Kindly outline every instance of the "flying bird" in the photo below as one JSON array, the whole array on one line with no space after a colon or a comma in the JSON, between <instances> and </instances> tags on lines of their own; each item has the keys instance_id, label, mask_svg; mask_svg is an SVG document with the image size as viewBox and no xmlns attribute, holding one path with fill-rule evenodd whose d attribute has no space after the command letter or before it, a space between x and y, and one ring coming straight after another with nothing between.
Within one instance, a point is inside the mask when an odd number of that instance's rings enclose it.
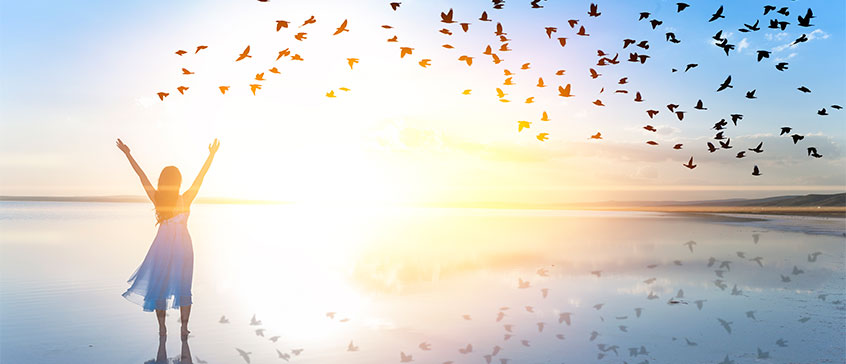
<instances>
[{"instance_id":1,"label":"flying bird","mask_svg":"<svg viewBox=\"0 0 846 364\"><path fill-rule=\"evenodd\" d=\"M353 69L354 64L360 63L358 58L347 58L348 64L351 70Z\"/></svg>"},{"instance_id":2,"label":"flying bird","mask_svg":"<svg viewBox=\"0 0 846 364\"><path fill-rule=\"evenodd\" d=\"M722 5L718 8L718 9L711 17L709 20L709 22L711 22L720 18L725 18L725 17L723 14L722 16L723 12L724 9Z\"/></svg>"},{"instance_id":3,"label":"flying bird","mask_svg":"<svg viewBox=\"0 0 846 364\"><path fill-rule=\"evenodd\" d=\"M558 91L559 89L559 96L566 97L571 97L576 96L571 94L571 84L568 83L565 87L559 86Z\"/></svg>"},{"instance_id":4,"label":"flying bird","mask_svg":"<svg viewBox=\"0 0 846 364\"><path fill-rule=\"evenodd\" d=\"M455 21L453 19L453 9L451 9L446 13L441 12L441 22L446 23L455 23Z\"/></svg>"},{"instance_id":5,"label":"flying bird","mask_svg":"<svg viewBox=\"0 0 846 364\"><path fill-rule=\"evenodd\" d=\"M717 92L721 91L727 88L734 88L732 87L734 86L730 85L731 81L731 76L729 75L726 79L720 86L717 90Z\"/></svg>"},{"instance_id":6,"label":"flying bird","mask_svg":"<svg viewBox=\"0 0 846 364\"><path fill-rule=\"evenodd\" d=\"M250 50L250 46L248 45L245 49L239 56L236 60L236 62L244 59L249 57L249 58L253 57L249 55Z\"/></svg>"},{"instance_id":7,"label":"flying bird","mask_svg":"<svg viewBox=\"0 0 846 364\"><path fill-rule=\"evenodd\" d=\"M589 16L593 17L597 17L601 15L601 12L598 12L598 7L595 3L591 3L590 5L590 9L588 13Z\"/></svg>"},{"instance_id":8,"label":"flying bird","mask_svg":"<svg viewBox=\"0 0 846 364\"><path fill-rule=\"evenodd\" d=\"M333 34L333 35L337 35L345 31L350 32L348 31L350 30L346 29L348 22L348 21L346 18L342 23L336 30Z\"/></svg>"},{"instance_id":9,"label":"flying bird","mask_svg":"<svg viewBox=\"0 0 846 364\"><path fill-rule=\"evenodd\" d=\"M806 17L798 16L797 19L797 25L803 27L809 27L814 25L810 24L810 20L814 17L811 9L809 7L808 9L805 16Z\"/></svg>"},{"instance_id":10,"label":"flying bird","mask_svg":"<svg viewBox=\"0 0 846 364\"><path fill-rule=\"evenodd\" d=\"M300 27L307 26L305 25L316 23L316 21L315 16L311 16L310 18L305 21L304 22Z\"/></svg>"}]
</instances>

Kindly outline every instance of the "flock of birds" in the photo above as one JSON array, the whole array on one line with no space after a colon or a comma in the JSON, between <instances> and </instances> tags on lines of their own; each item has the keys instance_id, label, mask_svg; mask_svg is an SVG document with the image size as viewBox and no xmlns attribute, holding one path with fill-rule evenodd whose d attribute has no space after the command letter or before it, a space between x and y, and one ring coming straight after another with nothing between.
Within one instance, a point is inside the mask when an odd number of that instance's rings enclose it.
<instances>
[{"instance_id":1,"label":"flock of birds","mask_svg":"<svg viewBox=\"0 0 846 364\"><path fill-rule=\"evenodd\" d=\"M519 358L523 350L530 350L535 342L543 340L543 335L548 335L550 340L585 340L596 345L596 360L618 358L625 353L639 364L650 364L650 349L643 345L623 348L618 344L603 341L619 335L628 335L630 326L625 323L631 319L638 320L655 308L633 307L623 312L617 307L607 314L613 318L612 324L606 324L604 302L593 304L590 311L595 312L604 327L588 327L583 337L563 331L571 327L576 320L596 320L583 312L563 312L556 310L558 320L551 322L539 321L530 329L517 330L518 326L525 326L524 316L531 316L529 320L544 317L535 314L535 309L541 302L534 301L520 308L501 306L495 313L489 312L478 315L502 327L502 341L483 351L471 342L456 348L439 348L427 341L420 342L414 350L405 349L397 353L398 363L415 362L415 355L435 349L444 349L437 354L453 352L459 354L462 358L476 362L507 364L525 362ZM727 283L733 269L742 264L764 269L766 258L737 250L730 258L720 259L712 256L707 258L677 259L663 265L677 267L693 263L713 271L714 276L713 285L732 296L749 297L736 283ZM519 291L537 289L538 294L534 300L545 301L550 294L547 280L557 268L553 266L538 267L533 278L517 277L516 287L509 288ZM674 295L666 298L667 307L683 307L692 303L698 311L706 313L708 300L688 297L683 289L678 289ZM266 336L262 321L255 315L242 323L257 335L277 345L281 336ZM736 326L742 323L715 316L712 320L714 327L720 327L728 335L732 335ZM806 272L795 264L791 270L779 275L780 283L790 289L789 283ZM279 359L285 362L293 361L304 352L304 348L292 348L285 351L274 348ZM654 287L659 278L661 264L648 264L645 269L656 272L655 276L642 281L645 286ZM741 311L736 314L753 322L760 322L757 311L732 308ZM687 348L700 345L689 337L672 337L672 341ZM699 244L695 240L679 244L679 250L695 254ZM248 364L253 363L252 352L237 347L233 350ZM846 304L842 299L829 299L830 294L817 294L817 299L839 306ZM327 312L324 318L342 323L351 321L349 317L342 317L336 312ZM757 347L753 355L755 359L773 359L768 350ZM815 251L807 255L808 264L816 263L823 252ZM645 303L662 299L653 289L644 297ZM345 345L347 353L358 352L361 348L352 340ZM457 322L478 320L477 315L466 314L455 318ZM606 274L602 269L583 273L603 280ZM779 348L789 347L789 342L782 337L772 343ZM811 320L811 316L797 315L795 321L804 324ZM752 236L752 243L757 246L762 235L756 232ZM217 321L223 325L229 325L231 320L224 315ZM726 355L719 364L731 364L736 362ZM442 364L455 364L455 360L437 361ZM196 356L196 363L203 364L209 363ZM512 323L511 318L516 318L520 325ZM616 335L609 335L606 330L613 330Z\"/></svg>"},{"instance_id":2,"label":"flock of birds","mask_svg":"<svg viewBox=\"0 0 846 364\"><path fill-rule=\"evenodd\" d=\"M481 54L489 57L495 65L504 61L498 54L511 51L508 35L501 22L497 22L494 34L500 44L498 48L487 45ZM437 32L450 37L457 32L470 32L472 21L458 21L453 9L441 13L439 21L445 26ZM791 24L788 17L790 12L788 7L779 8L766 4L763 9L763 15L773 14L769 22L769 28L783 31ZM711 128L717 131L714 139L719 145L707 141L707 150L712 153L733 148L730 137L723 134L729 123L723 118ZM626 39L622 39L622 51L633 45L641 49L629 53L628 61L644 65L651 56L641 53L650 49L649 40ZM600 49L597 53L596 68L618 65L621 61L617 51L613 55ZM727 56L737 47L722 35L724 30L720 30L712 37L715 46L722 49ZM566 23L576 37L589 37L590 33L580 19L569 19ZM308 39L307 26L317 23L315 16L310 16L294 32L294 40L303 41ZM816 17L810 7L803 15L797 15L796 26L802 28L813 27L812 19ZM653 31L661 26L663 21L655 18L648 12L640 12L637 16L637 21L647 20ZM287 48L278 52L275 62L287 56L291 61L304 61L302 56ZM253 94L262 89L265 72L258 72L249 87ZM566 98L574 97L571 83L557 86L558 96ZM679 104L670 103L665 106L681 122L684 118L686 111L681 110ZM756 19L753 24L744 24L738 31L744 33L761 31L760 20ZM622 85L628 84L628 77L622 77L615 83L621 88L615 89L614 94L626 94L631 92ZM789 134L795 145L805 137L796 133L790 134L792 127L781 127L781 135ZM724 6L720 6L707 21L716 22L726 18ZM760 142L757 147L738 152L735 157L739 159L746 158L748 152L760 153L764 151ZM338 36L350 31L347 20L343 20L331 36ZM717 93L733 88L731 74L716 88ZM240 62L252 58L248 44L243 51L234 58L234 62ZM505 68L503 86L515 85L513 79L516 74ZM289 20L277 20L275 26L277 32L292 29ZM415 47L399 46L399 58L414 55ZM597 4L591 3L587 13L588 17L599 17L602 13ZM560 31L558 26L542 27L549 40ZM511 102L503 88L496 88L496 96L500 102ZM471 67L476 57L462 54L456 59ZM668 31L664 37L667 42L675 44L681 43L674 32ZM517 122L517 132L531 128L532 121L521 120ZM823 156L815 146L808 146L807 151L809 157L819 158ZM770 57L771 51L757 50L757 62ZM432 58L423 58L418 61L419 66L426 68L432 66ZM493 22L487 12L483 11L478 19L478 23ZM692 6L679 1L676 5L676 12L681 13ZM733 113L729 117L735 127L742 118L743 114ZM660 113L659 109L649 108L645 110L650 120ZM350 57L345 60L351 69L360 62L359 58ZM566 47L569 37L555 37L560 47ZM788 62L779 62L774 68L783 72L788 69ZM594 68L589 68L591 79L597 79L603 75ZM640 91L636 91L633 101L639 103L646 101ZM389 6L395 11L401 10L402 2L389 2ZM803 34L791 44L797 44L808 41L808 34ZM692 170L697 166L692 157L683 166ZM494 0L493 9L503 9L505 1ZM548 86L543 77L538 77L537 88L544 88ZM549 133L541 132L535 136L540 141L548 140ZM701 98L692 109L707 110ZM230 85L220 85L220 94L226 94L230 90ZM700 64L691 63L684 66L684 72L688 72ZM746 99L755 99L756 89L746 92ZM599 107L607 106L599 97L591 103ZM601 132L597 132L588 138L594 140L604 139ZM642 128L653 133L659 131L653 125L647 125ZM548 113L544 110L539 121L550 121ZM757 176L763 175L756 164L751 175ZM170 93L162 91L156 94L163 101ZM803 85L797 88L800 92L811 93L810 89ZM183 95L190 87L178 86L177 91ZM821 116L829 115L824 106L816 113ZM532 8L543 8L538 0L530 3ZM529 70L532 64L528 62L521 65L520 70ZM278 67L271 67L266 72L280 74ZM387 39L387 43L399 43L395 35ZM329 98L337 97L334 89L324 95ZM194 50L196 55L208 46L200 45ZM565 76L566 70L562 69L555 72L555 76ZM182 75L194 75L189 69L182 68ZM660 145L655 140L647 140L646 144L652 146ZM674 144L672 148L677 151L683 148L683 144ZM455 48L447 42L441 47L451 50ZM189 52L179 49L176 54L181 57ZM524 102L533 104L535 96L530 96ZM842 105L830 105L831 109L842 110ZM473 89L465 89L461 94L470 95ZM349 92L350 88L342 87L338 91ZM381 25L385 29L394 29L392 25ZM600 96L606 91L604 86L599 91ZM674 68L670 72L680 71Z\"/></svg>"},{"instance_id":3,"label":"flock of birds","mask_svg":"<svg viewBox=\"0 0 846 364\"><path fill-rule=\"evenodd\" d=\"M732 149L731 137L725 134L730 122L734 128L743 118L743 114L733 113L714 124L711 129L717 131L713 139L705 144L710 153ZM572 37L590 37L590 32L585 21L573 18L565 22L572 34L558 37L559 27L553 26L543 27L543 34L563 48ZM706 267L714 269L716 287L735 296L745 296L735 283L731 289L725 279L731 271L733 260L707 259ZM496 65L502 62L501 54L511 51L511 41L503 25L497 22L494 34L499 46L487 45L481 53ZM470 32L473 21L459 21L453 9L441 13L439 21L445 25L437 32L448 37L460 32ZM503 346L495 345L489 351L479 352L471 343L456 349L460 355L480 354L487 364L497 361L502 364L513 363L512 359L503 357L505 350ZM789 20L790 8L766 5L763 9L763 16L771 16L768 28L783 30L794 25ZM629 52L627 62L645 64L651 56L644 53L650 49L649 40L622 39L621 51L634 47L640 48ZM586 70L593 80L602 77L601 68L621 64L620 53L597 50L595 67ZM290 20L276 20L275 32L292 30L294 40L308 41L308 26L317 22L315 16L305 19L294 31ZM552 333L555 326L570 326L575 318L574 312L560 312L557 323L537 322L536 333L550 333L558 340L566 340L564 334ZM495 89L497 99L504 103L512 102L506 88L515 84L514 79L519 71L531 69L531 62L521 64L517 72L503 68L503 86ZM700 311L704 309L707 299L689 300L681 289L665 302L671 306L693 303ZM516 340L524 347L531 347L532 341L526 338L517 338L514 324L503 324L503 341ZM618 357L623 349L618 345L597 342L597 359L601 360L612 353ZM714 45L729 56L736 48L720 30L713 37ZM266 72L280 74L276 66L256 74L249 87L254 96L262 88ZM797 17L795 26L802 28L813 27L812 20L816 17L810 8ZM653 31L664 23L648 12L642 12L635 15L638 22L646 20ZM275 61L285 58L291 61L304 61L304 57L288 48L278 51ZM805 136L794 132L794 127L782 126L779 135L789 137L796 146ZM276 348L278 358L287 362L302 354L304 349L294 348L283 352ZM670 103L665 106L670 114L683 122L686 112L680 104ZM755 146L739 151L734 156L738 159L746 158L748 153L760 154L764 152L763 141ZM564 98L576 97L571 82L557 86L557 95ZM738 259L763 268L763 256L747 257L745 252L735 252ZM628 76L614 82L616 89L613 94L630 94ZM795 265L791 271L779 276L781 283L787 283L805 272ZM627 348L629 356L637 360L650 354L645 346ZM744 33L761 31L760 20L756 19L750 24L745 23L736 31ZM511 307L500 307L494 319L497 323L516 314ZM721 327L730 335L736 323L716 316L713 323ZM249 322L257 336L264 337L265 331L260 320L254 315ZM719 6L706 22L719 22L726 18L725 6ZM234 62L248 62L252 57L251 48L248 44L241 53L233 57ZM398 361L402 363L413 362L415 353L411 349L398 352ZM728 75L716 88L715 93L733 89L732 76ZM399 59L416 55L414 47L398 46ZM350 31L348 20L343 20L331 36L339 36ZM477 56L461 55L456 59L469 67L478 61ZM591 4L586 14L590 18L603 15L598 4ZM682 42L673 31L667 31L663 37L666 42L677 44ZM517 122L517 132L532 128L533 121L521 120ZM517 290L533 289L531 281L518 278ZM247 363L251 363L251 352L235 347L238 355ZM650 120L655 118L664 108L646 108L645 112ZM823 156L815 146L807 146L808 157L819 158ZM426 69L434 64L432 58L420 58L416 64ZM757 63L771 56L771 50L757 50ZM689 63L681 70L673 68L670 72L688 72L698 67L698 63ZM592 104L599 108L607 106L598 96L606 92L603 86ZM351 57L345 60L352 72L362 59ZM756 359L770 359L769 352L757 347ZM476 20L480 23L494 22L484 10ZM647 99L640 91L634 91L633 102L642 103ZM348 352L358 352L360 347L352 340L345 346ZM423 352L432 350L432 344L422 341L416 348ZM789 68L788 62L778 62L775 67L778 72L786 72ZM681 13L692 6L679 1L676 5L676 12ZM697 111L708 110L701 98L692 108ZM595 343L601 335L598 331L592 331L586 339ZM812 252L807 256L808 263L814 263L822 252ZM548 277L550 272L547 266L536 271L538 277ZM504 9L505 0L493 0L493 9ZM550 86L543 77L539 77L536 86L540 89ZM745 92L745 99L756 100L756 89ZM691 170L697 167L692 156L683 166ZM389 2L389 6L395 11L401 11L402 2ZM632 310L634 317L639 319L645 310L639 307ZM598 131L588 137L592 140L603 140L602 132ZM683 244L692 254L697 243L690 241ZM808 34L803 34L792 43L797 44L808 41ZM549 288L539 288L540 298L545 299L549 294ZM543 111L538 119L544 122L552 120L547 112ZM549 133L541 132L535 136L540 141L547 141ZM743 314L751 320L758 320L753 309ZM649 301L661 299L653 291L644 298ZM230 90L230 85L220 85L219 90L223 96ZM652 125L644 125L643 130L654 133L659 130ZM762 175L760 168L754 164L752 171L753 177ZM787 341L780 339L773 343L779 347L788 347ZM530 1L531 8L543 8L539 0ZM820 116L830 115L824 106L815 113ZM394 35L387 39L388 44L399 43L398 37ZM801 85L796 89L803 93L812 93L808 87ZM685 337L683 345L694 346L699 344ZM179 86L176 90L183 96L190 87ZM171 94L163 91L156 94L163 101ZM628 332L628 326L620 324L616 329L623 333ZM220 324L230 324L229 319L225 315L219 319ZM590 272L600 280L604 273L598 270ZM209 46L199 45L193 53L198 54ZM592 307L600 313L604 304L599 302ZM721 364L735 363L727 354ZM182 67L182 75L195 75L192 71ZM567 71L560 68L553 76L564 76ZM328 311L326 318L334 320L337 313ZM337 97L334 89L324 95L329 98ZM178 49L176 55L182 57L190 52ZM279 336L266 337L270 342L277 343ZM460 94L470 95L474 90L465 88ZM798 322L807 323L811 317L799 317ZM530 314L534 307L530 305L521 308ZM441 46L450 51L456 48L447 43ZM647 145L658 146L658 141L646 140ZM534 96L529 96L523 103L534 103ZM682 150L683 144L674 144L671 149ZM649 285L657 281L657 277L642 282ZM614 317L619 321L628 320L628 315ZM841 105L830 105L830 109L841 110ZM463 320L472 321L474 316L464 315ZM381 25L386 31L394 28L390 25ZM350 92L349 88L341 87L337 91ZM755 233L753 242L758 243L759 235ZM824 293L817 298L824 301L827 297ZM680 259L672 263L679 266L683 264ZM645 268L654 269L659 266L655 264ZM350 318L342 318L339 322L348 322ZM197 363L206 364L199 357ZM648 359L638 363L648 364ZM452 360L441 363L453 364Z\"/></svg>"}]
</instances>

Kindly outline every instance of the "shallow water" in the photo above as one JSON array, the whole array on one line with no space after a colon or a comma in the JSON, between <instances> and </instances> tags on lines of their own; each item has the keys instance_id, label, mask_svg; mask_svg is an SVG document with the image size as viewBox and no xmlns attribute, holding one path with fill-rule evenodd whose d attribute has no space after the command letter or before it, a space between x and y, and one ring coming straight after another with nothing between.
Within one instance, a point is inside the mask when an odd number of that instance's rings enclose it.
<instances>
[{"instance_id":1,"label":"shallow water","mask_svg":"<svg viewBox=\"0 0 846 364\"><path fill-rule=\"evenodd\" d=\"M412 208L364 209L300 206L194 205L188 224L194 241L195 265L191 334L185 346L175 334L160 346L154 315L121 298L130 274L141 262L156 232L151 207L143 204L95 203L6 202L0 204L0 363L151 363L163 358L182 363L245 363L236 348L249 352L250 363L281 363L280 352L288 355L291 363L398 363L403 352L419 363L484 363L489 354L493 362L524 363L717 363L727 356L738 363L842 363L846 357L846 241L838 227L846 230L844 220L752 221L652 213ZM169 332L178 333L178 311L170 310ZM562 312L572 312L570 325L558 321ZM715 272L724 260L730 264L720 279ZM731 322L729 334L717 319ZM517 288L520 279L530 282L528 288ZM262 325L249 325L254 313ZM231 321L227 325L218 322L223 314ZM801 233L808 224L816 234ZM430 343L431 350L421 350L419 344ZM822 252L813 263L808 254ZM692 253L684 243L695 240ZM750 259L761 256L762 267ZM676 304L667 303L683 291ZM351 341L358 351L346 351Z\"/></svg>"}]
</instances>

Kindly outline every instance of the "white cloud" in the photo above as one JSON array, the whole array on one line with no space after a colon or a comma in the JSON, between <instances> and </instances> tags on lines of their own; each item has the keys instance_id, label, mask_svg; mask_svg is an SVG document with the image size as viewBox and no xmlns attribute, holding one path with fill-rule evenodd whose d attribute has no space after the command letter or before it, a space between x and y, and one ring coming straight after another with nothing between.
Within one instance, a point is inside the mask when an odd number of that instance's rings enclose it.
<instances>
[{"instance_id":1,"label":"white cloud","mask_svg":"<svg viewBox=\"0 0 846 364\"><path fill-rule=\"evenodd\" d=\"M780 32L775 34L771 33L766 33L765 35L765 39L769 41L781 41L785 39L789 34L786 32Z\"/></svg>"},{"instance_id":2,"label":"white cloud","mask_svg":"<svg viewBox=\"0 0 846 364\"><path fill-rule=\"evenodd\" d=\"M797 56L798 53L794 52L793 52L784 57L775 57L773 60L774 63L779 63L793 58Z\"/></svg>"},{"instance_id":3,"label":"white cloud","mask_svg":"<svg viewBox=\"0 0 846 364\"><path fill-rule=\"evenodd\" d=\"M737 47L737 51L738 53L742 53L742 51L750 46L750 44L747 40L747 38L743 38L738 44Z\"/></svg>"},{"instance_id":4,"label":"white cloud","mask_svg":"<svg viewBox=\"0 0 846 364\"><path fill-rule=\"evenodd\" d=\"M810 33L806 34L807 38L807 42L806 43L811 41L815 39L826 39L830 37L829 34L820 29L816 29ZM795 41L790 42L773 48L773 52L780 52L788 48L792 49L798 46L800 43L794 43Z\"/></svg>"}]
</instances>

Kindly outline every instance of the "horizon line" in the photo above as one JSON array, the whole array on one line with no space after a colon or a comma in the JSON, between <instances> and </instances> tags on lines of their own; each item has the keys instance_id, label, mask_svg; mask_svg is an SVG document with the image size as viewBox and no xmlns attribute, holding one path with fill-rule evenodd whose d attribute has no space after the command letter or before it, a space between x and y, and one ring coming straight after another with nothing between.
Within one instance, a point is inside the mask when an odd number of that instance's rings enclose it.
<instances>
[{"instance_id":1,"label":"horizon line","mask_svg":"<svg viewBox=\"0 0 846 364\"><path fill-rule=\"evenodd\" d=\"M686 203L691 204L725 202L734 202L803 196L829 196L846 195L846 191L836 193L813 193L778 195L748 198L739 197L693 200L600 200L573 202L548 202L544 203L508 201L381 201L374 204L387 206L458 207L497 207L512 206L516 208L539 207L572 207L589 205L598 206L616 204L616 207L633 206L651 207L662 206L682 206ZM0 201L88 202L123 203L138 203L149 202L148 197L141 195L0 195ZM327 203L323 201L267 200L211 196L209 197L198 197L195 202L202 204L264 204L269 205ZM358 201L346 201L341 200L333 202L336 204L345 205L360 203Z\"/></svg>"}]
</instances>

